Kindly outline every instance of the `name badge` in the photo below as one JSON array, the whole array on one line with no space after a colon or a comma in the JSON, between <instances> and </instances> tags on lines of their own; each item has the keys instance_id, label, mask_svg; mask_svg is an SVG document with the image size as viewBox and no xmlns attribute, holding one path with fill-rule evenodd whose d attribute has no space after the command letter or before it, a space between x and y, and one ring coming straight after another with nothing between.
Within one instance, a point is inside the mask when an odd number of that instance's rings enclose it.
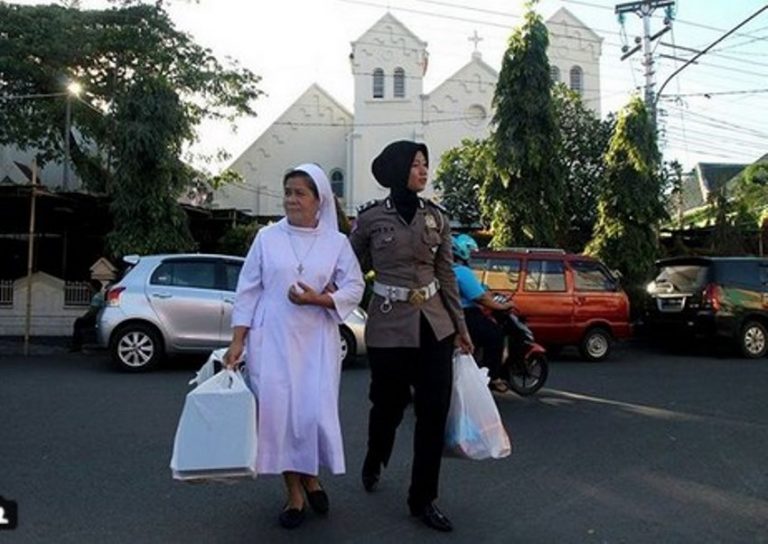
<instances>
[{"instance_id":1,"label":"name badge","mask_svg":"<svg viewBox=\"0 0 768 544\"><path fill-rule=\"evenodd\" d=\"M437 224L435 219L433 215L429 214L427 214L425 218L425 223L427 227L431 229L435 229L437 228Z\"/></svg>"}]
</instances>

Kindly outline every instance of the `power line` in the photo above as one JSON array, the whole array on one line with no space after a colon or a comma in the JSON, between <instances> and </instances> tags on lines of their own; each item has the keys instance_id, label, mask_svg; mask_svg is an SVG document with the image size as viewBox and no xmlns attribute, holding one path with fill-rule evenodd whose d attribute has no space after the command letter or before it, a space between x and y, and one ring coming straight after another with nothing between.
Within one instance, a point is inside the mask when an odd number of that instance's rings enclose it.
<instances>
[{"instance_id":1,"label":"power line","mask_svg":"<svg viewBox=\"0 0 768 544\"><path fill-rule=\"evenodd\" d=\"M748 95L768 93L768 88L761 88L757 89L729 91L710 92L688 93L667 94L661 100L673 100L682 97L694 97L699 96L709 98L714 96L737 95Z\"/></svg>"},{"instance_id":2,"label":"power line","mask_svg":"<svg viewBox=\"0 0 768 544\"><path fill-rule=\"evenodd\" d=\"M709 45L699 53L690 59L682 66L673 72L664 82L659 89L658 94L657 92L655 103L657 101L667 83L688 66L700 57L706 54L711 49L730 35L756 17L768 8L768 5L765 5L750 16L731 29Z\"/></svg>"}]
</instances>

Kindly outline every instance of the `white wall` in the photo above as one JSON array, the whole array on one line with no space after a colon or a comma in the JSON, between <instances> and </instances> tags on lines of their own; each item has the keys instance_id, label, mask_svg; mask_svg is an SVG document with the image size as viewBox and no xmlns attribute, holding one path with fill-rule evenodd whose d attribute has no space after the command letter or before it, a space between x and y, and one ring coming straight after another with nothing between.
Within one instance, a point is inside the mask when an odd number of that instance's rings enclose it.
<instances>
[{"instance_id":1,"label":"white wall","mask_svg":"<svg viewBox=\"0 0 768 544\"><path fill-rule=\"evenodd\" d=\"M60 279L41 272L32 275L31 326L30 335L35 336L71 336L74 320L85 313L88 307L80 306L67 307L64 303L64 281ZM13 306L0 306L0 336L19 336L25 334L26 305L27 295L27 277L15 280L14 285Z\"/></svg>"}]
</instances>

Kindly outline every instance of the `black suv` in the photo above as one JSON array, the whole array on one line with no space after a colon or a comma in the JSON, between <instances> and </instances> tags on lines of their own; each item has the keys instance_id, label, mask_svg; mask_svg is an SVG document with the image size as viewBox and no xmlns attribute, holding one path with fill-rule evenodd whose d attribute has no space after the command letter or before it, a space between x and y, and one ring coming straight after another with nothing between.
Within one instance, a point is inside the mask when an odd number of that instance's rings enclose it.
<instances>
[{"instance_id":1,"label":"black suv","mask_svg":"<svg viewBox=\"0 0 768 544\"><path fill-rule=\"evenodd\" d=\"M762 358L768 350L768 263L768 259L749 257L679 257L656 261L657 275L647 287L649 297L646 307L646 320L652 332L671 334L688 331L702 337L734 340L745 357Z\"/></svg>"}]
</instances>

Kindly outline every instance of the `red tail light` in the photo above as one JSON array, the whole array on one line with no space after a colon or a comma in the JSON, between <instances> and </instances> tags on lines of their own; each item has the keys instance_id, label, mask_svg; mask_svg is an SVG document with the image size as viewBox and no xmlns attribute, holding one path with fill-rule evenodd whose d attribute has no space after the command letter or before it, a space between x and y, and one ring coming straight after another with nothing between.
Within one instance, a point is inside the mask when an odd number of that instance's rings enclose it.
<instances>
[{"instance_id":1,"label":"red tail light","mask_svg":"<svg viewBox=\"0 0 768 544\"><path fill-rule=\"evenodd\" d=\"M125 287L113 287L107 291L106 298L106 306L120 306L120 297L122 293L125 289Z\"/></svg>"},{"instance_id":2,"label":"red tail light","mask_svg":"<svg viewBox=\"0 0 768 544\"><path fill-rule=\"evenodd\" d=\"M719 285L712 283L706 285L703 295L703 301L704 305L711 308L716 312L721 309L722 294L722 290Z\"/></svg>"}]
</instances>

